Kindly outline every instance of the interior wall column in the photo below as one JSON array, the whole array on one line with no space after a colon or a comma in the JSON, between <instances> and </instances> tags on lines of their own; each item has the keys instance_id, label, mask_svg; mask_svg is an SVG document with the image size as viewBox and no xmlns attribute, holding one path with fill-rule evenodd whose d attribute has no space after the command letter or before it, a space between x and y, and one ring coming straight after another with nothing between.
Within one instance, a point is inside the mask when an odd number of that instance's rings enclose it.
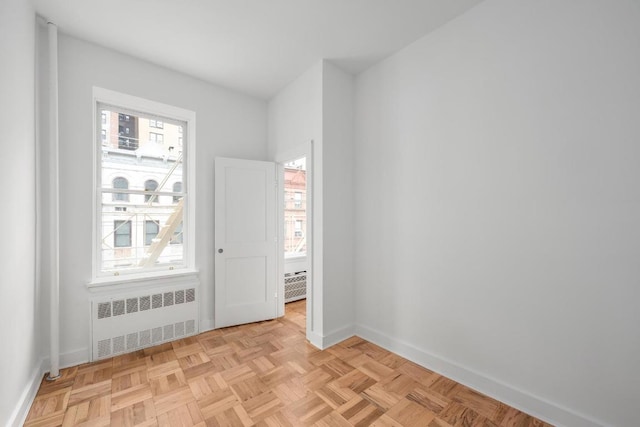
<instances>
[{"instance_id":1,"label":"interior wall column","mask_svg":"<svg viewBox=\"0 0 640 427\"><path fill-rule=\"evenodd\" d=\"M50 210L49 214L50 222L50 296L50 370L47 379L54 380L60 377L59 346L59 220L59 158L58 153L59 149L58 94L58 41L57 26L49 21L47 25L48 30L49 60L49 135L50 155L49 159L50 175L49 202Z\"/></svg>"}]
</instances>

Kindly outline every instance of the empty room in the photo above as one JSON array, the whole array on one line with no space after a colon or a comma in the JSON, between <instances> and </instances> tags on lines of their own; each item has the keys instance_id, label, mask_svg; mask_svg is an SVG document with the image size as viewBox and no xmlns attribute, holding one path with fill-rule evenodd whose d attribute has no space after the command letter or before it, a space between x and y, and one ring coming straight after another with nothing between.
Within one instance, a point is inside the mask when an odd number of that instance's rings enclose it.
<instances>
[{"instance_id":1,"label":"empty room","mask_svg":"<svg viewBox=\"0 0 640 427\"><path fill-rule=\"evenodd\" d=\"M500 426L630 427L640 425L640 153L640 1L636 0L92 0L0 0L0 117L3 190L0 297L1 344L0 426L130 425L189 426Z\"/></svg>"}]
</instances>

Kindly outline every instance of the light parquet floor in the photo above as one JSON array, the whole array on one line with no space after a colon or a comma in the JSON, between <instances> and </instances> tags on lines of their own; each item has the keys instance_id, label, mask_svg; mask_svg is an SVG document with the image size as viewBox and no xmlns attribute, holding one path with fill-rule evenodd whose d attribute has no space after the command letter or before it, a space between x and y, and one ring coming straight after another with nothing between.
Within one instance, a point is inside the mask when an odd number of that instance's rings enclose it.
<instances>
[{"instance_id":1,"label":"light parquet floor","mask_svg":"<svg viewBox=\"0 0 640 427\"><path fill-rule=\"evenodd\" d=\"M321 352L305 341L305 300L287 305L285 317L270 321L217 330L102 361L61 370L61 379L51 382L43 381L27 418L26 426L201 426L374 426L383 427L416 426L440 427L459 426L542 427L548 424L417 365L356 336Z\"/></svg>"}]
</instances>

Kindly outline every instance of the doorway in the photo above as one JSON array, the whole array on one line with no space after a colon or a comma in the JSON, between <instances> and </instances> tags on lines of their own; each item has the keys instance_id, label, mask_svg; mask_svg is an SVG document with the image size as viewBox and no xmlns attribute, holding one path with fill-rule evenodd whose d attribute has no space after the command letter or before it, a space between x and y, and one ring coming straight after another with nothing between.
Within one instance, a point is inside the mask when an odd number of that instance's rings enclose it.
<instances>
[{"instance_id":1,"label":"doorway","mask_svg":"<svg viewBox=\"0 0 640 427\"><path fill-rule=\"evenodd\" d=\"M308 275L307 246L307 178L306 157L301 157L282 163L282 173L283 191L282 196L283 208L283 244L281 248L284 252L284 302L287 304L306 299L307 295L307 279Z\"/></svg>"},{"instance_id":2,"label":"doorway","mask_svg":"<svg viewBox=\"0 0 640 427\"><path fill-rule=\"evenodd\" d=\"M294 307L301 316L300 321L306 321L306 337L315 345L313 330L313 306L314 302L313 287L313 182L313 141L276 156L278 167L279 197L278 206L279 236L281 243L278 250L279 254L280 299L279 316L283 316ZM286 311L285 304L289 304Z\"/></svg>"}]
</instances>

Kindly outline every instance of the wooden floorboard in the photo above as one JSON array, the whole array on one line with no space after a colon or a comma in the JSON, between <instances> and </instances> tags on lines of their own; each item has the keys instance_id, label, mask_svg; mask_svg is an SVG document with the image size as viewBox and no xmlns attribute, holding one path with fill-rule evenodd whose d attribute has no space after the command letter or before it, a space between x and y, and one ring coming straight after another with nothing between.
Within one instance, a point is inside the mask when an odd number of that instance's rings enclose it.
<instances>
[{"instance_id":1,"label":"wooden floorboard","mask_svg":"<svg viewBox=\"0 0 640 427\"><path fill-rule=\"evenodd\" d=\"M279 319L217 330L102 361L62 370L60 379L53 382L43 381L26 420L26 426L271 426L348 426L507 427L548 426L548 424L402 358L358 337L353 337L321 352L305 340L305 300L287 304L285 316Z\"/></svg>"}]
</instances>

